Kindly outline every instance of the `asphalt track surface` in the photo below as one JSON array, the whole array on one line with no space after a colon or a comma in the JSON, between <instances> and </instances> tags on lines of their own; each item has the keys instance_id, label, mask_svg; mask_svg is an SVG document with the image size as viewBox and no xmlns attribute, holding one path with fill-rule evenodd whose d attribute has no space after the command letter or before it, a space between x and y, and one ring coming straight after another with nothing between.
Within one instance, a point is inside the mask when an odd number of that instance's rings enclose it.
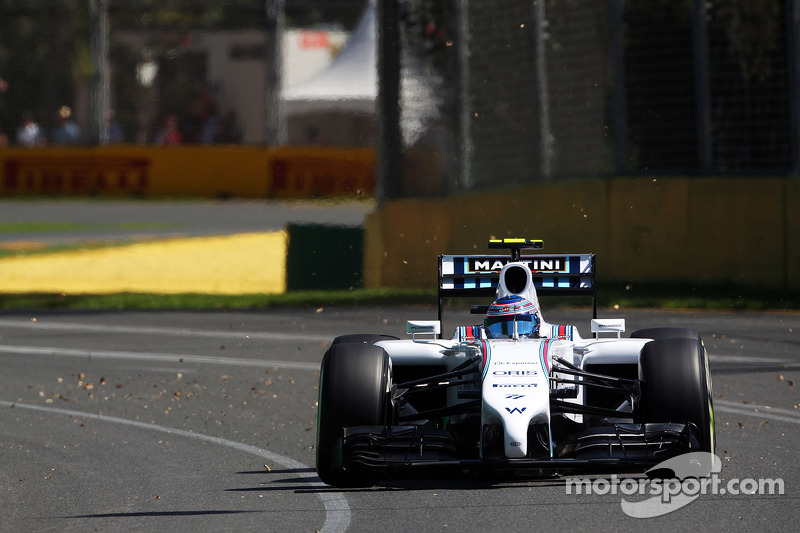
<instances>
[{"instance_id":1,"label":"asphalt track surface","mask_svg":"<svg viewBox=\"0 0 800 533\"><path fill-rule=\"evenodd\" d=\"M332 202L303 202L255 200L199 201L194 200L176 201L149 201L76 199L72 200L8 199L0 201L0 231L5 226L11 228L0 233L0 244L31 240L57 244L92 241L143 240L274 231L284 229L288 223L318 224L356 226L362 225L366 215L372 208L372 201ZM14 227L22 227L26 224L40 224L38 231L13 231Z\"/></svg>"},{"instance_id":2,"label":"asphalt track surface","mask_svg":"<svg viewBox=\"0 0 800 533\"><path fill-rule=\"evenodd\" d=\"M710 351L722 481L739 480L744 493L706 494L675 511L656 518L634 519L622 512L621 501L645 498L618 494L568 494L565 479L523 480L438 479L386 481L371 489L337 490L322 485L314 473L318 365L327 344L336 335L356 332L402 334L406 318L433 319L434 307L277 309L255 312L10 312L0 314L0 531L399 531L590 531L603 530L796 531L800 519L798 449L800 438L800 313L710 313L601 310L600 317L625 316L629 330L659 325L693 326L701 332ZM575 323L586 334L590 312L584 310L554 310L545 315L550 322ZM782 479L785 494L764 494L745 480ZM445 330L476 319L463 313L445 314Z\"/></svg>"}]
</instances>

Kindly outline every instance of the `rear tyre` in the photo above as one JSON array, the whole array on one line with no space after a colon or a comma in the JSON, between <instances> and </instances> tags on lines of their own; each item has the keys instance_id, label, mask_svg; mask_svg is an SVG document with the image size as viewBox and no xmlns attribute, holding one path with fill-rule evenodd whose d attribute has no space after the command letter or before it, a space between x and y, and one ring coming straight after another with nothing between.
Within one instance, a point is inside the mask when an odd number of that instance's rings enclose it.
<instances>
[{"instance_id":1,"label":"rear tyre","mask_svg":"<svg viewBox=\"0 0 800 533\"><path fill-rule=\"evenodd\" d=\"M677 338L684 338L700 340L700 334L695 330L686 328L672 327L655 327L651 328L641 329L633 332L630 336L632 338L647 338L656 340L660 339Z\"/></svg>"},{"instance_id":2,"label":"rear tyre","mask_svg":"<svg viewBox=\"0 0 800 533\"><path fill-rule=\"evenodd\" d=\"M390 407L389 394L391 383L389 356L383 349L369 344L359 343L341 343L330 346L321 363L318 409L316 466L319 477L327 484L340 487L371 486L381 479L379 473L348 469L343 465L342 448L343 426L381 426L386 424L388 411Z\"/></svg>"},{"instance_id":3,"label":"rear tyre","mask_svg":"<svg viewBox=\"0 0 800 533\"><path fill-rule=\"evenodd\" d=\"M714 454L715 444L715 434L711 379L709 374L707 354L703 345L699 340L688 338L669 338L655 340L644 345L640 354L639 369L639 376L641 383L641 397L639 411L642 422L692 423L697 427L700 450Z\"/></svg>"}]
</instances>

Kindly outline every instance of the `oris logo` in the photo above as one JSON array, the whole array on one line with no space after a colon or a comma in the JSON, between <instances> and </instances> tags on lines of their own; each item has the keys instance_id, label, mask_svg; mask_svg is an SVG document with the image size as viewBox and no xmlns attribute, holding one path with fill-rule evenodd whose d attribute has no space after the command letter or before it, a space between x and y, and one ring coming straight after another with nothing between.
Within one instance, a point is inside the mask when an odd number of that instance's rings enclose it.
<instances>
[{"instance_id":1,"label":"oris logo","mask_svg":"<svg viewBox=\"0 0 800 533\"><path fill-rule=\"evenodd\" d=\"M538 371L534 370L498 370L493 372L493 375L497 376L508 377L526 377L538 375Z\"/></svg>"}]
</instances>

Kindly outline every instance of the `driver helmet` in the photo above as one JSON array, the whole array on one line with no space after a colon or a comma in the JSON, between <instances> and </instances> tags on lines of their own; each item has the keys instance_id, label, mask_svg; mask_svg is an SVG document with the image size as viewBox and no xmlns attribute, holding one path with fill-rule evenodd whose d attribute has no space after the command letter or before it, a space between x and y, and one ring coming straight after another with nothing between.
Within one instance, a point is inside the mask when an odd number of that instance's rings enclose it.
<instances>
[{"instance_id":1,"label":"driver helmet","mask_svg":"<svg viewBox=\"0 0 800 533\"><path fill-rule=\"evenodd\" d=\"M484 322L487 338L511 338L516 339L524 337L538 337L540 321L536 307L528 300L518 295L510 295L498 299L490 305Z\"/></svg>"}]
</instances>

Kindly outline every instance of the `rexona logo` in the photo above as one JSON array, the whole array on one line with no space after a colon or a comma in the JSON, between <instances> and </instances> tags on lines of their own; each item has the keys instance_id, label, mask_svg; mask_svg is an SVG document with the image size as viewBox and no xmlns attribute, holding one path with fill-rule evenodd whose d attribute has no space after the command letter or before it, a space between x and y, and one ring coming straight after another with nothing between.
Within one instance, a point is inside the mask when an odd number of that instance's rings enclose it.
<instances>
[{"instance_id":1,"label":"rexona logo","mask_svg":"<svg viewBox=\"0 0 800 533\"><path fill-rule=\"evenodd\" d=\"M665 460L647 471L654 479L641 479L637 478L621 479L614 475L610 479L602 478L572 478L566 480L566 494L622 495L621 504L622 511L627 515L634 518L653 518L673 512L689 504L702 495L722 496L726 495L755 494L783 495L785 490L784 479L740 479L736 478L724 479L720 477L721 461L717 455L706 452L692 452Z\"/></svg>"},{"instance_id":2,"label":"rexona logo","mask_svg":"<svg viewBox=\"0 0 800 533\"><path fill-rule=\"evenodd\" d=\"M554 257L522 258L520 262L526 264L533 272L565 272L567 262L566 257ZM506 257L484 257L480 258L471 258L468 265L469 273L495 273L500 271L510 260Z\"/></svg>"}]
</instances>

